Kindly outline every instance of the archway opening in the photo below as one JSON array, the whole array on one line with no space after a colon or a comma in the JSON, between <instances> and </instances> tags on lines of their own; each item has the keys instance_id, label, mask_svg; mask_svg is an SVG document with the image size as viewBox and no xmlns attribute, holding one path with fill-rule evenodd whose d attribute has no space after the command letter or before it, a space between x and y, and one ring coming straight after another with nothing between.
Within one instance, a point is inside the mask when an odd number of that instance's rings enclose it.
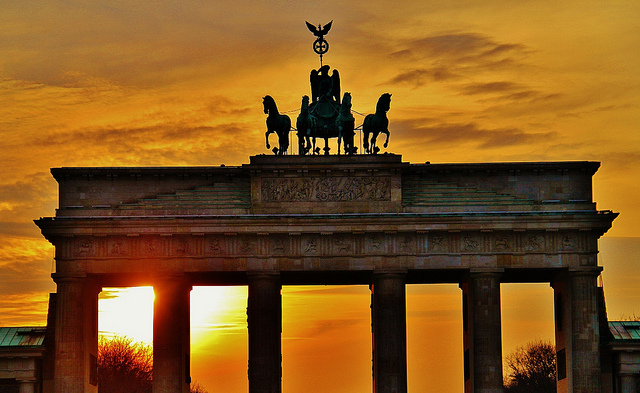
<instances>
[{"instance_id":1,"label":"archway opening","mask_svg":"<svg viewBox=\"0 0 640 393\"><path fill-rule=\"evenodd\" d=\"M318 393L325 392L346 393L371 391L371 296L368 286L284 286L282 291L283 295L283 324L282 341L283 363L283 393L301 392Z\"/></svg>"},{"instance_id":2,"label":"archway opening","mask_svg":"<svg viewBox=\"0 0 640 393\"><path fill-rule=\"evenodd\" d=\"M407 325L408 387L409 391L452 393L458 393L463 390L464 384L463 373L463 337L462 314L462 293L458 285L446 284L413 284L407 286Z\"/></svg>"},{"instance_id":3,"label":"archway opening","mask_svg":"<svg viewBox=\"0 0 640 393\"><path fill-rule=\"evenodd\" d=\"M506 378L509 372L507 365L507 358L519 348L528 346L533 343L540 342L548 342L555 346L554 305L554 292L548 283L502 283L501 288L501 307L503 374Z\"/></svg>"}]
</instances>

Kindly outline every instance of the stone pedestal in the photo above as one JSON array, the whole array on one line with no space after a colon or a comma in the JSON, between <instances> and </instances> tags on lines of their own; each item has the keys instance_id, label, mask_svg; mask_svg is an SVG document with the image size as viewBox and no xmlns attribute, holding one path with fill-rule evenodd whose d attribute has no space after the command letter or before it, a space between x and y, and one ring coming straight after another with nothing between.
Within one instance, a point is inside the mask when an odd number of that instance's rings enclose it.
<instances>
[{"instance_id":1,"label":"stone pedestal","mask_svg":"<svg viewBox=\"0 0 640 393\"><path fill-rule=\"evenodd\" d=\"M281 349L282 315L282 306L280 277L276 274L248 273L248 305L247 309L249 352L249 362L248 366L249 388L249 393L281 393L282 361Z\"/></svg>"},{"instance_id":2,"label":"stone pedestal","mask_svg":"<svg viewBox=\"0 0 640 393\"><path fill-rule=\"evenodd\" d=\"M153 393L188 393L191 380L190 373L190 295L191 285L181 277L160 279L154 286L155 298L154 305L153 338Z\"/></svg>"},{"instance_id":3,"label":"stone pedestal","mask_svg":"<svg viewBox=\"0 0 640 393\"><path fill-rule=\"evenodd\" d=\"M88 393L97 392L97 353L98 331L97 325L98 315L98 309L97 305L100 289L92 280L81 277L75 278L53 276L57 284L58 302L56 319L55 372L55 378L54 393Z\"/></svg>"},{"instance_id":4,"label":"stone pedestal","mask_svg":"<svg viewBox=\"0 0 640 393\"><path fill-rule=\"evenodd\" d=\"M488 270L472 270L466 282L461 285L463 292L463 320L464 329L465 393L498 393L503 391L501 334L500 285L501 269L490 269Z\"/></svg>"},{"instance_id":5,"label":"stone pedestal","mask_svg":"<svg viewBox=\"0 0 640 393\"><path fill-rule=\"evenodd\" d=\"M372 294L372 326L373 348L373 387L374 393L407 393L406 319L406 304L405 273L373 273Z\"/></svg>"}]
</instances>

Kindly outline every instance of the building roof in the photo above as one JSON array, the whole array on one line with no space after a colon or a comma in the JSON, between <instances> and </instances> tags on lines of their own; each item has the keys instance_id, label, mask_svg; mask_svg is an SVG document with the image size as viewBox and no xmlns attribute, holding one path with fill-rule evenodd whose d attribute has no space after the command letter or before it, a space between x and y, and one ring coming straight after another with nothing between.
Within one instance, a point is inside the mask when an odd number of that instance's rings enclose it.
<instances>
[{"instance_id":1,"label":"building roof","mask_svg":"<svg viewBox=\"0 0 640 393\"><path fill-rule=\"evenodd\" d=\"M46 331L46 327L0 327L0 349L4 348L19 347L39 347L43 346Z\"/></svg>"},{"instance_id":2,"label":"building roof","mask_svg":"<svg viewBox=\"0 0 640 393\"><path fill-rule=\"evenodd\" d=\"M640 343L640 321L609 321L609 329L613 336L613 340L638 340Z\"/></svg>"}]
</instances>

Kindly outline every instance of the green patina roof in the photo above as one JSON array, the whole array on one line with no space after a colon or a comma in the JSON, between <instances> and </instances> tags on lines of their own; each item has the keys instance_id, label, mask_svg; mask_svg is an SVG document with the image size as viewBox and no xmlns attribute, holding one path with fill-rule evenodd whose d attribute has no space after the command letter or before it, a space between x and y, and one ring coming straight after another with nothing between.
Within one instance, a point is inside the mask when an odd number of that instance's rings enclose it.
<instances>
[{"instance_id":1,"label":"green patina roof","mask_svg":"<svg viewBox=\"0 0 640 393\"><path fill-rule=\"evenodd\" d=\"M613 336L615 340L640 340L640 321L609 321L609 329Z\"/></svg>"},{"instance_id":2,"label":"green patina roof","mask_svg":"<svg viewBox=\"0 0 640 393\"><path fill-rule=\"evenodd\" d=\"M0 348L15 347L28 347L41 346L43 345L46 329L45 327L0 327Z\"/></svg>"}]
</instances>

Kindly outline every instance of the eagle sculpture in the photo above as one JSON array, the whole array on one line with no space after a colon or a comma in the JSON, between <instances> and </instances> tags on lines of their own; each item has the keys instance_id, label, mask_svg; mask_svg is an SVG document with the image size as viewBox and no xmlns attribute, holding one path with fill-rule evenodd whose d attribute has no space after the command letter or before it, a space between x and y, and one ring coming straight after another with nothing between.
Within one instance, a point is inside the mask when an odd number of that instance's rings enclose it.
<instances>
[{"instance_id":1,"label":"eagle sculpture","mask_svg":"<svg viewBox=\"0 0 640 393\"><path fill-rule=\"evenodd\" d=\"M323 28L321 24L319 24L317 28L312 24L307 21L305 21L306 24L309 30L316 36L320 38L321 38L328 33L331 28L332 22L332 21L325 25Z\"/></svg>"}]
</instances>

